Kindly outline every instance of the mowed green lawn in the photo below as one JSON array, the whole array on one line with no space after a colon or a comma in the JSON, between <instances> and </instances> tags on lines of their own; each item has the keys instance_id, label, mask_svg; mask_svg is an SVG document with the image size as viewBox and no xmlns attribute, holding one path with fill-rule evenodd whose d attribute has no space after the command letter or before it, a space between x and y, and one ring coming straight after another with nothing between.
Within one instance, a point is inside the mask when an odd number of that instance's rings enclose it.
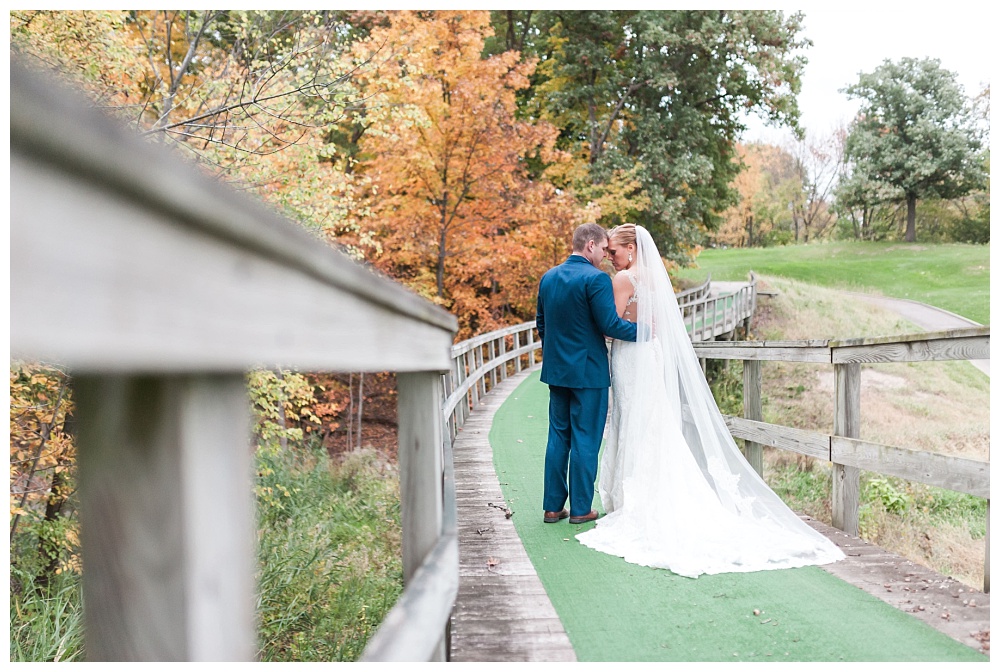
<instances>
[{"instance_id":1,"label":"mowed green lawn","mask_svg":"<svg viewBox=\"0 0 1000 672\"><path fill-rule=\"evenodd\" d=\"M944 309L985 325L990 323L989 283L990 279L990 245L836 242L768 248L705 249L697 258L695 267L681 270L678 277L689 281L704 280L710 273L713 280L724 281L745 280L750 270L760 275L779 276L817 285L918 301Z\"/></svg>"}]
</instances>

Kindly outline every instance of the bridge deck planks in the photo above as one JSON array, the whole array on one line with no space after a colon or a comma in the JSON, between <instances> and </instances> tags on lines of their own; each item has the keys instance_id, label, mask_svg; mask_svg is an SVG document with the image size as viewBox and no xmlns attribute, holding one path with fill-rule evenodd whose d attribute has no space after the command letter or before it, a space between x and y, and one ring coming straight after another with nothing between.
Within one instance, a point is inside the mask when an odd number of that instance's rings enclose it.
<instances>
[{"instance_id":1,"label":"bridge deck planks","mask_svg":"<svg viewBox=\"0 0 1000 672\"><path fill-rule=\"evenodd\" d=\"M506 506L494 468L488 437L495 412L513 389L529 375L530 370L526 370L498 384L490 393L480 398L480 404L469 417L454 441L454 454L459 553L459 589L451 624L451 660L457 662L510 662L575 661L576 657L565 631L523 547L512 522L504 513Z\"/></svg>"}]
</instances>

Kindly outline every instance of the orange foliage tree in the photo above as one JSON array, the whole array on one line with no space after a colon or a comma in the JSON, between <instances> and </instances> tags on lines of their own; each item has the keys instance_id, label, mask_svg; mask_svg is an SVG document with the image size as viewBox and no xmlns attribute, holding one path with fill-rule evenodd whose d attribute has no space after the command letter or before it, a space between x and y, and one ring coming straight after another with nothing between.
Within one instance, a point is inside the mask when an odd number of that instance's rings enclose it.
<instances>
[{"instance_id":1,"label":"orange foliage tree","mask_svg":"<svg viewBox=\"0 0 1000 672\"><path fill-rule=\"evenodd\" d=\"M552 260L551 249L568 239L573 225L584 216L571 197L529 170L529 163L542 166L565 158L553 148L558 131L552 125L517 119L516 92L527 87L535 62L522 62L515 51L482 59L484 38L492 33L488 12L448 11L387 13L387 25L374 28L369 38L357 44L353 57L360 63L378 52L377 63L361 73L355 82L366 101L366 129L359 142L362 172L371 180L368 196L372 237L365 254L377 267L459 316L462 337L503 325L506 316L527 317L532 308L537 281Z\"/></svg>"}]
</instances>

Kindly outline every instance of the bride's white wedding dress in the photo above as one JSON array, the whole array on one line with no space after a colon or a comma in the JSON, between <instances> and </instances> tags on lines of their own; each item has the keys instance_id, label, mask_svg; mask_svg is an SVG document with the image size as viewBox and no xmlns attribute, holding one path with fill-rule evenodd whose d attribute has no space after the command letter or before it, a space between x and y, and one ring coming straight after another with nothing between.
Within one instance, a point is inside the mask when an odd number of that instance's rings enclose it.
<instances>
[{"instance_id":1,"label":"bride's white wedding dress","mask_svg":"<svg viewBox=\"0 0 1000 672\"><path fill-rule=\"evenodd\" d=\"M636 343L613 341L611 355L612 391L611 419L601 463L598 490L607 515L599 519L594 528L576 536L582 544L640 565L665 568L684 576L777 569L830 563L845 557L836 546L793 513L754 471L734 443L705 380L681 320L674 293L647 231L637 226L639 261L629 272L638 306L638 323L651 326Z\"/></svg>"}]
</instances>

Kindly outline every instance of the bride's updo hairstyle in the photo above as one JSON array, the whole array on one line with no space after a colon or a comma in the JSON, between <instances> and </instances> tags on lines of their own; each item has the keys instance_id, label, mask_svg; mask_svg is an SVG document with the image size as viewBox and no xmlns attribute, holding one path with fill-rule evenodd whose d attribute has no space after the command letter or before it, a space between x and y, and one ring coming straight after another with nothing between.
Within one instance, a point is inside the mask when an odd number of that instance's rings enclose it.
<instances>
[{"instance_id":1,"label":"bride's updo hairstyle","mask_svg":"<svg viewBox=\"0 0 1000 672\"><path fill-rule=\"evenodd\" d=\"M624 245L633 244L631 245L636 246L636 231L635 224L627 223L614 227L608 234L609 239L614 239Z\"/></svg>"}]
</instances>

